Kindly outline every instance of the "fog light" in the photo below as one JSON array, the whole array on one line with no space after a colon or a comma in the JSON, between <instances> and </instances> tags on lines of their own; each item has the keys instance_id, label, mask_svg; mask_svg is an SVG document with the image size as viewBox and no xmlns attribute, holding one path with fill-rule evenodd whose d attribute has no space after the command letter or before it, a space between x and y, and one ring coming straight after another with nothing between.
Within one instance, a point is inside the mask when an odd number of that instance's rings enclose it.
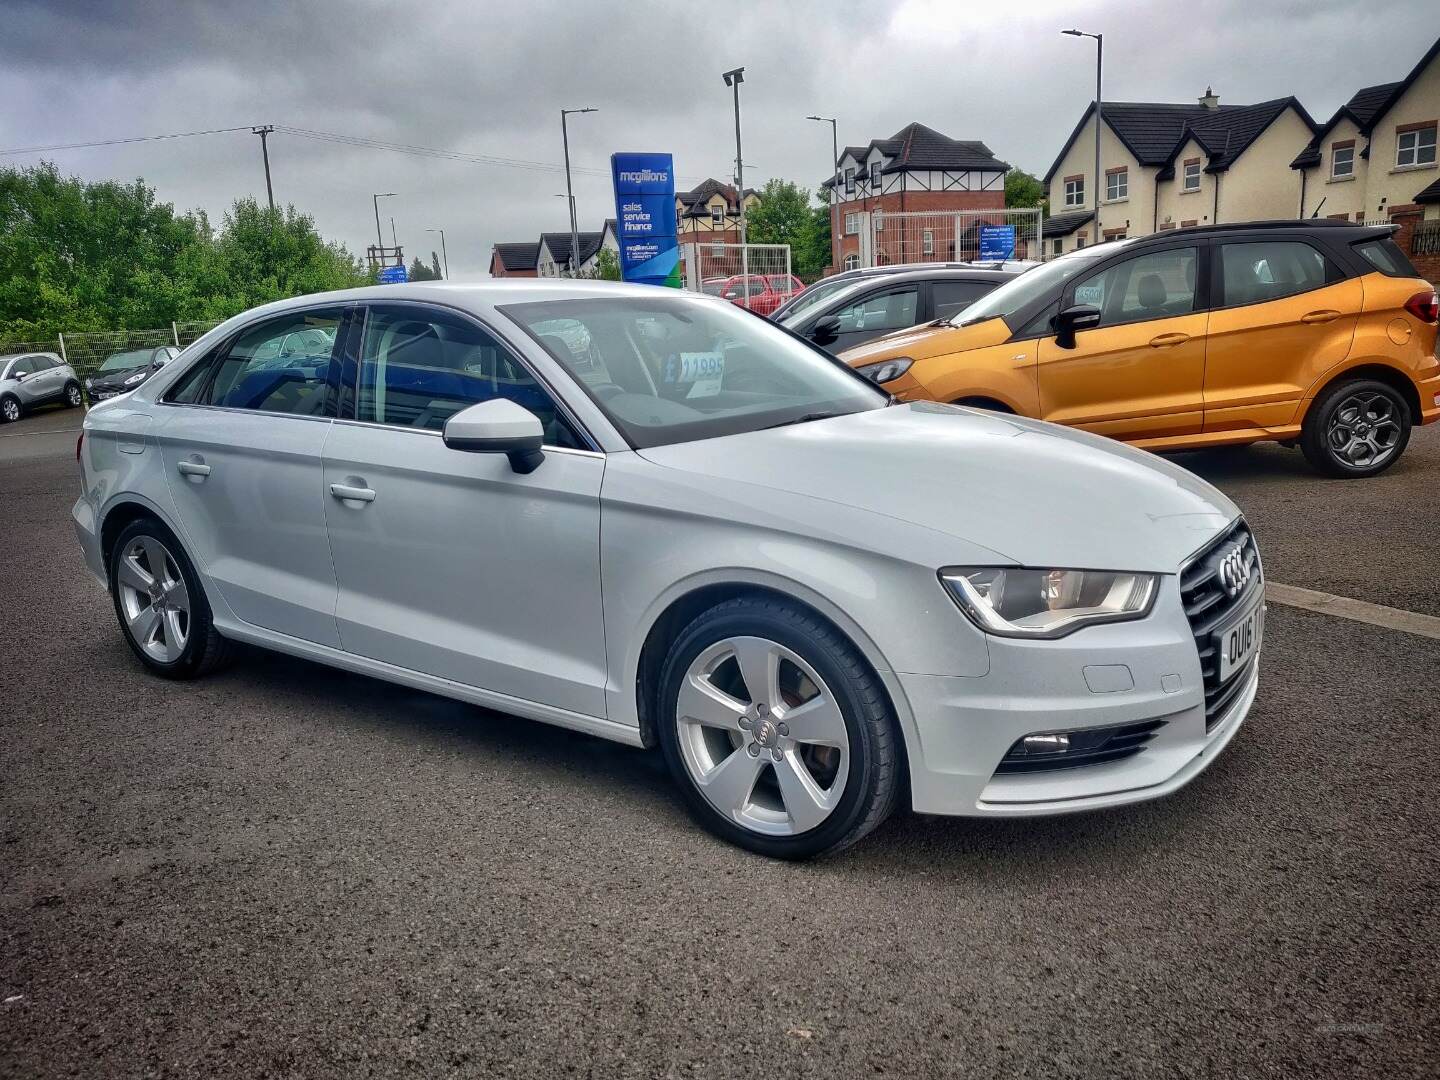
<instances>
[{"instance_id":1,"label":"fog light","mask_svg":"<svg viewBox=\"0 0 1440 1080\"><path fill-rule=\"evenodd\" d=\"M1027 755L1042 754L1054 754L1067 752L1070 747L1070 739L1068 734L1064 733L1030 735L1022 739L1019 748L1020 752Z\"/></svg>"}]
</instances>

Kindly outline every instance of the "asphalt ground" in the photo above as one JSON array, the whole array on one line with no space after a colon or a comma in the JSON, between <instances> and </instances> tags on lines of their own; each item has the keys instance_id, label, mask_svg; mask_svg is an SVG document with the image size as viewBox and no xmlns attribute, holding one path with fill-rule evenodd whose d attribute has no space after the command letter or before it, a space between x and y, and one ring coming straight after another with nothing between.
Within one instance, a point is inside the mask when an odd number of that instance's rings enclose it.
<instances>
[{"instance_id":1,"label":"asphalt ground","mask_svg":"<svg viewBox=\"0 0 1440 1080\"><path fill-rule=\"evenodd\" d=\"M78 415L61 411L0 428L0 695L0 1075L20 1077L715 1076L1435 1077L1440 1056L1440 934L1435 771L1440 649L1435 641L1272 604L1258 703L1224 756L1177 796L1138 807L1049 820L995 822L899 815L843 856L799 866L765 861L711 839L689 822L657 756L256 650L204 682L176 685L146 676L121 641L106 595L83 571L67 515L76 491L73 443ZM1440 429L1430 428L1391 473L1368 483L1319 480L1294 452L1272 447L1181 459L1237 497L1257 531L1271 579L1434 614Z\"/></svg>"}]
</instances>

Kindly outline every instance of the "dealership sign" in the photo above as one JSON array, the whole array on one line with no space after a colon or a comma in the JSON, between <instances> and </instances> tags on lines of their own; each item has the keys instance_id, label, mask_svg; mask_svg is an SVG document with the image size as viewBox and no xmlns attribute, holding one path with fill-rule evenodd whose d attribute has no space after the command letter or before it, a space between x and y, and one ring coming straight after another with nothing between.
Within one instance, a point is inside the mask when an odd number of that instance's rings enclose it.
<instances>
[{"instance_id":1,"label":"dealership sign","mask_svg":"<svg viewBox=\"0 0 1440 1080\"><path fill-rule=\"evenodd\" d=\"M648 153L615 153L611 157L616 204L616 216L622 278L628 282L678 287L682 285L679 265L673 160L670 154Z\"/></svg>"},{"instance_id":2,"label":"dealership sign","mask_svg":"<svg viewBox=\"0 0 1440 1080\"><path fill-rule=\"evenodd\" d=\"M382 284L405 283L408 279L407 268L401 264L400 266L386 266L381 268L378 275L378 283Z\"/></svg>"},{"instance_id":3,"label":"dealership sign","mask_svg":"<svg viewBox=\"0 0 1440 1080\"><path fill-rule=\"evenodd\" d=\"M1016 227L1012 225L981 225L979 232L979 261L1006 261L1015 258L1016 236Z\"/></svg>"}]
</instances>

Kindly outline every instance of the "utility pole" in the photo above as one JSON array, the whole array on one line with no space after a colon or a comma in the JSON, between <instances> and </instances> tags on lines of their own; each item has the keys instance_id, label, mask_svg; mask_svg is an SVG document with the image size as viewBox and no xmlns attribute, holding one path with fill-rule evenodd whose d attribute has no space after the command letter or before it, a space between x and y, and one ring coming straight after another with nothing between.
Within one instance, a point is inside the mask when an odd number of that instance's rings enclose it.
<instances>
[{"instance_id":1,"label":"utility pole","mask_svg":"<svg viewBox=\"0 0 1440 1080\"><path fill-rule=\"evenodd\" d=\"M268 156L268 149L267 140L268 134L273 133L274 125L252 126L252 133L259 135L261 139L266 183L269 208L272 213L275 209Z\"/></svg>"},{"instance_id":2,"label":"utility pole","mask_svg":"<svg viewBox=\"0 0 1440 1080\"><path fill-rule=\"evenodd\" d=\"M442 257L444 273L444 279L449 280L448 265L448 253L446 249L445 234L443 228L427 228L426 232L435 232L439 234L442 245Z\"/></svg>"},{"instance_id":3,"label":"utility pole","mask_svg":"<svg viewBox=\"0 0 1440 1080\"><path fill-rule=\"evenodd\" d=\"M373 194L373 200L377 233L377 265L383 266L384 250L383 239L383 235L381 231L380 216L378 210L378 199L381 197L394 197L397 193L381 193Z\"/></svg>"},{"instance_id":4,"label":"utility pole","mask_svg":"<svg viewBox=\"0 0 1440 1080\"><path fill-rule=\"evenodd\" d=\"M810 115L805 119L820 122L828 122L832 130L831 189L826 201L830 204L830 211L832 234L832 264L836 264L837 244L839 233L837 217L838 211L835 200L838 190L838 164L839 166L837 124L836 119L817 115Z\"/></svg>"},{"instance_id":5,"label":"utility pole","mask_svg":"<svg viewBox=\"0 0 1440 1080\"><path fill-rule=\"evenodd\" d=\"M739 240L742 247L742 262L745 255L744 246L747 242L747 232L743 177L743 161L741 139L740 98L739 86L744 80L744 67L738 67L722 74L726 85L733 88L736 147L736 167L735 174L739 215ZM748 276L748 266L743 272Z\"/></svg>"},{"instance_id":6,"label":"utility pole","mask_svg":"<svg viewBox=\"0 0 1440 1080\"><path fill-rule=\"evenodd\" d=\"M1094 180L1095 191L1093 201L1094 207L1095 243L1103 242L1100 219L1103 184L1106 182L1100 173L1101 163L1101 133L1103 122L1102 78L1103 68L1103 34L1094 34L1074 29L1061 31L1065 36L1088 37L1094 39L1097 45L1094 156L1095 167Z\"/></svg>"},{"instance_id":7,"label":"utility pole","mask_svg":"<svg viewBox=\"0 0 1440 1080\"><path fill-rule=\"evenodd\" d=\"M561 109L562 125L562 137L567 187L567 200L569 208L571 239L570 261L571 277L576 276L579 266L578 221L573 193L568 145L568 136L567 121L568 115L590 113L598 111L594 106L576 109Z\"/></svg>"}]
</instances>

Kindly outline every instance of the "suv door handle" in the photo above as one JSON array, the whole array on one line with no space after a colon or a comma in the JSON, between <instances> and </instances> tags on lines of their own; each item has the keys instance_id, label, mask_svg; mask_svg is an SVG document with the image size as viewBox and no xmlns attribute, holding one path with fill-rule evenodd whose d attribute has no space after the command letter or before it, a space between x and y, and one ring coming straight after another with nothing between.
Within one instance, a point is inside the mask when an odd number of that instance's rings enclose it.
<instances>
[{"instance_id":1,"label":"suv door handle","mask_svg":"<svg viewBox=\"0 0 1440 1080\"><path fill-rule=\"evenodd\" d=\"M1328 323L1340 317L1341 313L1337 310L1327 310L1314 311L1307 313L1303 316L1301 321L1310 324Z\"/></svg>"},{"instance_id":2,"label":"suv door handle","mask_svg":"<svg viewBox=\"0 0 1440 1080\"><path fill-rule=\"evenodd\" d=\"M335 498L348 502L352 501L356 502L369 503L375 500L376 494L373 489L336 483L330 485L329 490Z\"/></svg>"},{"instance_id":3,"label":"suv door handle","mask_svg":"<svg viewBox=\"0 0 1440 1080\"><path fill-rule=\"evenodd\" d=\"M1159 348L1175 346L1184 343L1190 339L1190 335L1176 332L1159 335L1150 339L1149 345L1154 348Z\"/></svg>"},{"instance_id":4,"label":"suv door handle","mask_svg":"<svg viewBox=\"0 0 1440 1080\"><path fill-rule=\"evenodd\" d=\"M177 471L184 476L202 479L210 475L211 471L211 466L198 462L182 461L177 464Z\"/></svg>"}]
</instances>

